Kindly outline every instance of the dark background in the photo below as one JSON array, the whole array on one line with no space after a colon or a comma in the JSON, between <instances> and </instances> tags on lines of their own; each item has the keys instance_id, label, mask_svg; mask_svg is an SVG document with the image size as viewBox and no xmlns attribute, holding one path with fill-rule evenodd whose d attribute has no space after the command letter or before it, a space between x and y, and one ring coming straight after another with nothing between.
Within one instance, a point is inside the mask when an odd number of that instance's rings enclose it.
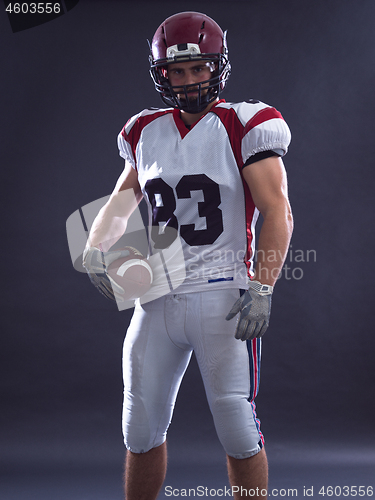
<instances>
[{"instance_id":1,"label":"dark background","mask_svg":"<svg viewBox=\"0 0 375 500\"><path fill-rule=\"evenodd\" d=\"M110 193L124 164L117 151L116 136L128 118L145 107L162 105L148 74L148 39L166 17L182 10L199 10L214 18L227 32L233 72L224 96L228 102L256 98L279 108L292 131L292 143L285 161L295 222L292 250L288 257L289 274L278 281L274 296L271 326L264 339L261 387L257 402L270 463L270 488L298 488L298 496L303 496L303 487L314 488L315 499L321 486L375 486L374 377L373 277L374 219L373 213L374 175L375 1L367 0L161 1L80 1L73 10L46 24L14 33L5 12L0 15L1 90L2 264L1 335L0 497L7 500L40 499L65 500L120 499L123 455L121 427L122 386L120 349L132 311L119 312L91 286L87 277L73 269L66 240L65 220L80 207ZM194 359L183 382L169 436L170 465L166 484L180 489L202 485L218 489L227 484L224 455L215 434Z\"/></svg>"}]
</instances>

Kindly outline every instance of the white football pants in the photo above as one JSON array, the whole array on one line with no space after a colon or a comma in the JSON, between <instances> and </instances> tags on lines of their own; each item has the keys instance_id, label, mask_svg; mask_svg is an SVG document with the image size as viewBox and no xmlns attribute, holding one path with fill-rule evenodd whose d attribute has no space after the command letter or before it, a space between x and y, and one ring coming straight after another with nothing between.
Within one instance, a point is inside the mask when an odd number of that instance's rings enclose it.
<instances>
[{"instance_id":1,"label":"white football pants","mask_svg":"<svg viewBox=\"0 0 375 500\"><path fill-rule=\"evenodd\" d=\"M133 452L142 453L160 445L165 441L179 387L194 349L218 436L227 454L236 458L247 458L259 452L263 445L263 439L256 416L254 400L258 390L259 380L261 340L243 342L234 338L236 318L226 322L225 317L241 293L236 288L212 291L170 295L165 296L143 305L137 305L124 342L123 361L124 394L123 417L123 433L126 447Z\"/></svg>"}]
</instances>

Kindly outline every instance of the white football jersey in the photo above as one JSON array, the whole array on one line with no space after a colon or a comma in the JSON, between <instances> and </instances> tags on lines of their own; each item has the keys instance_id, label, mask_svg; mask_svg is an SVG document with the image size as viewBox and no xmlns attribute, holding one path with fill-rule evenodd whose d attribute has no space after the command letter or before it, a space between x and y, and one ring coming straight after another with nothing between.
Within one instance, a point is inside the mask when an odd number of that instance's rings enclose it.
<instances>
[{"instance_id":1,"label":"white football jersey","mask_svg":"<svg viewBox=\"0 0 375 500\"><path fill-rule=\"evenodd\" d=\"M178 293L199 291L217 288L248 288L248 278L252 271L252 261L255 249L254 230L259 213L254 204L248 187L241 174L242 168L249 158L259 152L272 151L283 156L287 151L290 140L289 128L277 110L259 101L230 103L220 100L211 110L189 129L184 124L177 109L147 109L131 118L118 136L119 154L131 163L138 173L139 182L149 210L150 224L149 230L151 253L170 246L175 238L180 238L185 262L186 277L178 289Z\"/></svg>"}]
</instances>

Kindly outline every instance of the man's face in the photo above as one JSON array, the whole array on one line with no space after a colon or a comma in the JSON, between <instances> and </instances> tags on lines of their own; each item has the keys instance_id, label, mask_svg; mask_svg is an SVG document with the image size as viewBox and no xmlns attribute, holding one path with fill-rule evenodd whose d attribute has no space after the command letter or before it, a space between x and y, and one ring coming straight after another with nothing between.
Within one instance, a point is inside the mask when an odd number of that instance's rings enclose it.
<instances>
[{"instance_id":1,"label":"man's face","mask_svg":"<svg viewBox=\"0 0 375 500\"><path fill-rule=\"evenodd\" d=\"M168 64L167 76L171 85L176 88L174 89L179 99L184 99L185 95L183 92L182 86L189 85L193 85L210 79L215 68L214 64L208 61L189 61L185 62ZM192 99L196 99L198 95L198 88L191 87L188 91L188 97ZM203 86L201 93L203 95L207 93L207 90L204 90L204 86L208 86L208 83ZM178 87L181 85L181 93L179 93Z\"/></svg>"}]
</instances>

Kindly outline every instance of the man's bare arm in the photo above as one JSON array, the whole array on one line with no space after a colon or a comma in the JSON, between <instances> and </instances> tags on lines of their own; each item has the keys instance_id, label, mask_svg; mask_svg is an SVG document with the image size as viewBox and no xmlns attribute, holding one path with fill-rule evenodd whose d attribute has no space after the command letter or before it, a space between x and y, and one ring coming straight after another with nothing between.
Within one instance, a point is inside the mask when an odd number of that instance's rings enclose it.
<instances>
[{"instance_id":1,"label":"man's bare arm","mask_svg":"<svg viewBox=\"0 0 375 500\"><path fill-rule=\"evenodd\" d=\"M139 185L137 173L129 163L126 163L124 168L108 201L99 212L92 225L87 246L99 248L104 252L108 251L111 247L124 233L126 229L128 219L140 202L143 196Z\"/></svg>"},{"instance_id":2,"label":"man's bare arm","mask_svg":"<svg viewBox=\"0 0 375 500\"><path fill-rule=\"evenodd\" d=\"M254 279L264 284L274 285L283 266L287 253L293 229L293 219L288 196L287 179L285 169L281 158L273 156L249 165L244 168L242 172L256 206L262 215L264 219L258 241L257 261Z\"/></svg>"}]
</instances>

